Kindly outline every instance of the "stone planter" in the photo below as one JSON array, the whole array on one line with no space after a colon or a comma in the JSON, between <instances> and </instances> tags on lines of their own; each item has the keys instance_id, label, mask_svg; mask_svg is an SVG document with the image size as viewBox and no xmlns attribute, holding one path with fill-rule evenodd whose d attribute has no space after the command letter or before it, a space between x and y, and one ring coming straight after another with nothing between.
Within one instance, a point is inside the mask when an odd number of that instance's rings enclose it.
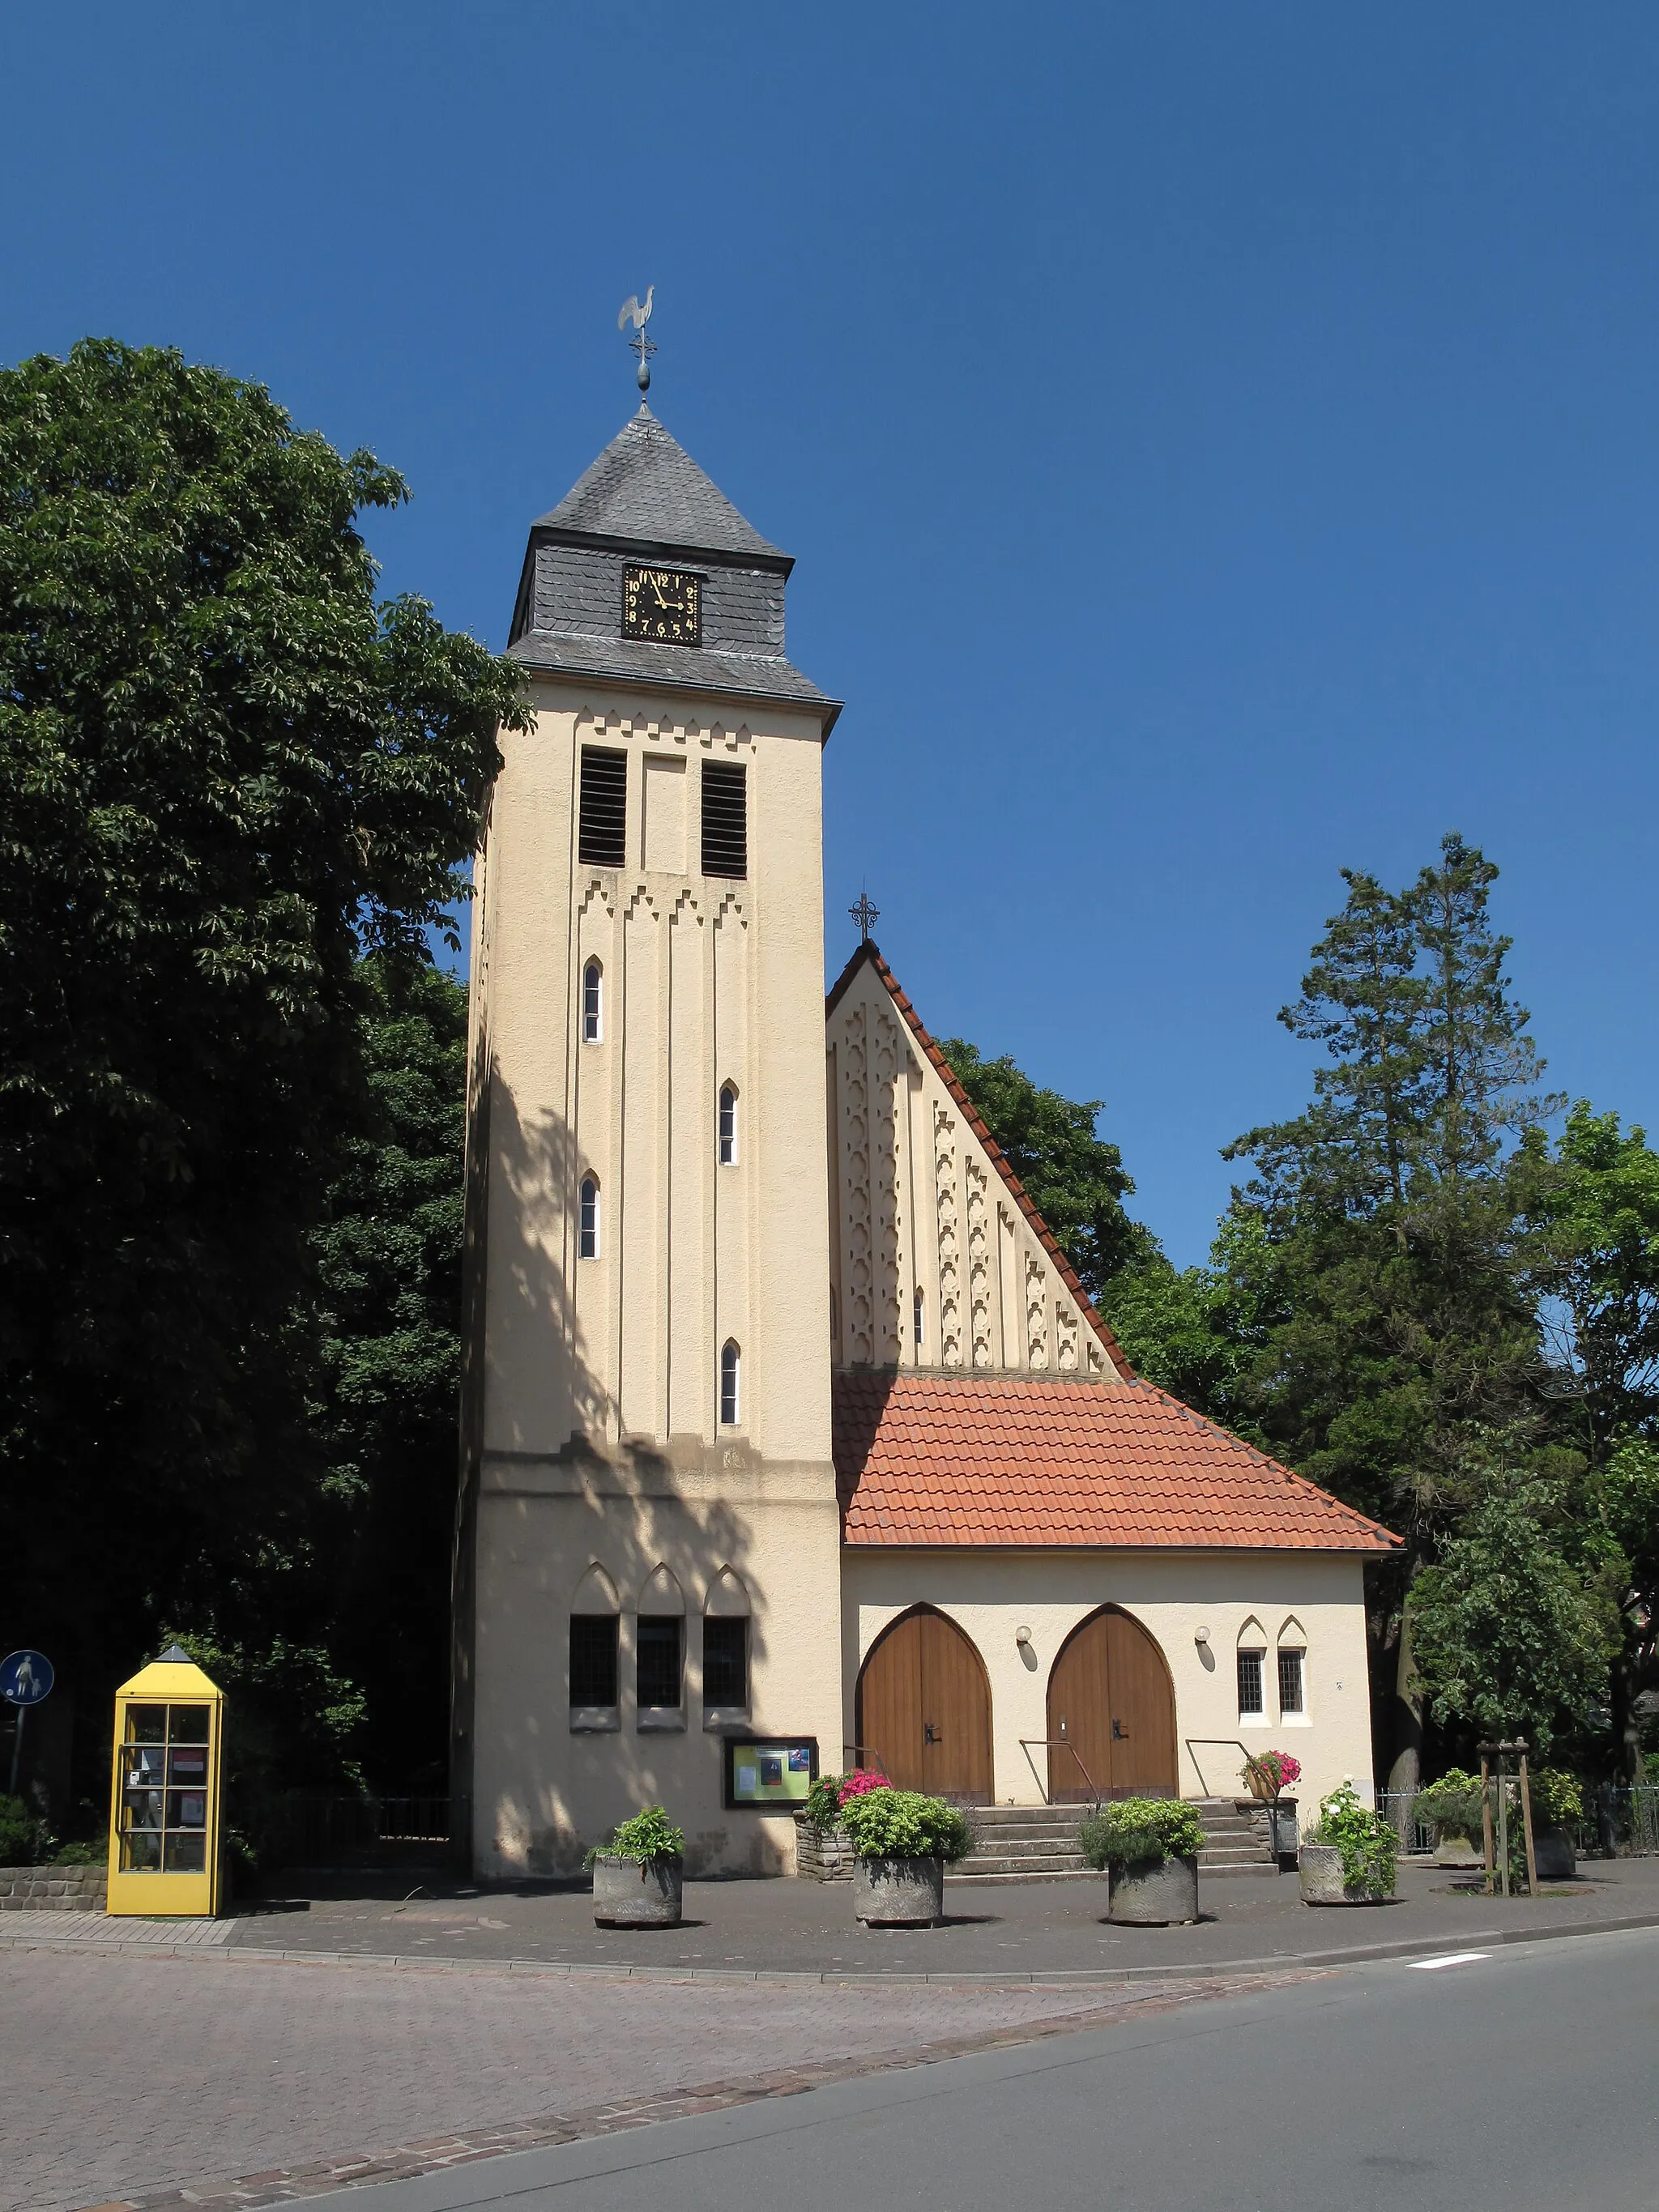
<instances>
[{"instance_id":1,"label":"stone planter","mask_svg":"<svg viewBox=\"0 0 1659 2212\"><path fill-rule=\"evenodd\" d=\"M839 1828L827 1832L819 1831L802 1815L796 1815L796 1874L802 1879L826 1881L851 1881L856 1856L851 1841Z\"/></svg>"},{"instance_id":2,"label":"stone planter","mask_svg":"<svg viewBox=\"0 0 1659 2212\"><path fill-rule=\"evenodd\" d=\"M595 1860L592 1869L594 1919L598 1925L623 1928L672 1928L681 1925L683 1863L679 1858L661 1858L646 1863L604 1854Z\"/></svg>"},{"instance_id":3,"label":"stone planter","mask_svg":"<svg viewBox=\"0 0 1659 2212\"><path fill-rule=\"evenodd\" d=\"M33 1911L105 1912L108 1870L104 1863L91 1865L48 1865L32 1867L0 1868L0 1911Z\"/></svg>"},{"instance_id":4,"label":"stone planter","mask_svg":"<svg viewBox=\"0 0 1659 2212\"><path fill-rule=\"evenodd\" d=\"M1534 1855L1537 1874L1540 1882L1569 1880L1576 1875L1576 1855L1571 1840L1564 1829L1554 1826L1535 1826L1534 1833Z\"/></svg>"},{"instance_id":5,"label":"stone planter","mask_svg":"<svg viewBox=\"0 0 1659 2212\"><path fill-rule=\"evenodd\" d=\"M1394 1890L1381 1891L1358 1885L1345 1886L1341 1852L1336 1845L1303 1843L1299 1854L1300 1894L1303 1902L1311 1905L1370 1905L1390 1901Z\"/></svg>"},{"instance_id":6,"label":"stone planter","mask_svg":"<svg viewBox=\"0 0 1659 2212\"><path fill-rule=\"evenodd\" d=\"M938 1856L857 1859L852 1877L856 1918L870 1926L933 1926L943 1919L944 1861Z\"/></svg>"},{"instance_id":7,"label":"stone planter","mask_svg":"<svg viewBox=\"0 0 1659 2212\"><path fill-rule=\"evenodd\" d=\"M1478 1868L1483 1866L1483 1845L1476 1843L1468 1837L1450 1832L1437 1832L1435 1863L1439 1869L1465 1869Z\"/></svg>"},{"instance_id":8,"label":"stone planter","mask_svg":"<svg viewBox=\"0 0 1659 2212\"><path fill-rule=\"evenodd\" d=\"M1198 1863L1194 1855L1177 1855L1162 1860L1109 1868L1109 1919L1115 1923L1136 1925L1192 1924L1198 1921Z\"/></svg>"}]
</instances>

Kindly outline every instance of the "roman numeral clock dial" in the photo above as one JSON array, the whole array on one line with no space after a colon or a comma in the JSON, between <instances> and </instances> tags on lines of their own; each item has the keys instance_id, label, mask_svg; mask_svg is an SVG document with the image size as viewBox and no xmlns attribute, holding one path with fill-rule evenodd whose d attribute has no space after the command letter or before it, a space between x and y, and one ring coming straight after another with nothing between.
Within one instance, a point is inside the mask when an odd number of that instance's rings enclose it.
<instances>
[{"instance_id":1,"label":"roman numeral clock dial","mask_svg":"<svg viewBox=\"0 0 1659 2212\"><path fill-rule=\"evenodd\" d=\"M669 569L629 564L625 568L623 633L627 639L696 646L700 644L702 580L699 575Z\"/></svg>"}]
</instances>

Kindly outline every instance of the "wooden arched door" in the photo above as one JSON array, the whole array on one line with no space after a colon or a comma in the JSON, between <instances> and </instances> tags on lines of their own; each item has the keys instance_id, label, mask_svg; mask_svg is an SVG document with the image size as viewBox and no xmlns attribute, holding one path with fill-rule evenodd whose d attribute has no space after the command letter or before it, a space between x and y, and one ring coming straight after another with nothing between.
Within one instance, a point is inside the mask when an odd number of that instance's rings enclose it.
<instances>
[{"instance_id":1,"label":"wooden arched door","mask_svg":"<svg viewBox=\"0 0 1659 2212\"><path fill-rule=\"evenodd\" d=\"M992 1792L991 1706L988 1682L978 1652L957 1625L931 1608L918 1608L894 1621L872 1647L860 1674L855 1703L858 1741L863 1753L877 1753L894 1785L971 1802L990 1802Z\"/></svg>"},{"instance_id":2,"label":"wooden arched door","mask_svg":"<svg viewBox=\"0 0 1659 2212\"><path fill-rule=\"evenodd\" d=\"M1108 1607L1083 1622L1063 1646L1051 1672L1048 1694L1049 1790L1054 1802L1086 1802L1091 1796L1177 1795L1177 1757L1174 1690L1162 1650L1148 1632L1128 1614Z\"/></svg>"}]
</instances>

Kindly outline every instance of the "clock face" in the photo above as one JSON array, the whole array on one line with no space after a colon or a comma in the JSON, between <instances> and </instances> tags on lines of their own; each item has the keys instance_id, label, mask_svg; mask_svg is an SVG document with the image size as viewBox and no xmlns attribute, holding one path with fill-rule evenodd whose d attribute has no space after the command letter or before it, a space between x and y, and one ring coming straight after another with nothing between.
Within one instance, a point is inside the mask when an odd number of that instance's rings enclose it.
<instances>
[{"instance_id":1,"label":"clock face","mask_svg":"<svg viewBox=\"0 0 1659 2212\"><path fill-rule=\"evenodd\" d=\"M701 576L665 568L629 565L625 568L623 633L627 639L700 645Z\"/></svg>"}]
</instances>

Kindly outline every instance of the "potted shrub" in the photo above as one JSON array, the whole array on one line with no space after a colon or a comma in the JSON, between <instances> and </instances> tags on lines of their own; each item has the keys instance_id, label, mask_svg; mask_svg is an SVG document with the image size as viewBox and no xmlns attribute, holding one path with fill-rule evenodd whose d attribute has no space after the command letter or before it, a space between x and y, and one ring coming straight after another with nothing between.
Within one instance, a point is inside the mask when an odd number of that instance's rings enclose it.
<instances>
[{"instance_id":1,"label":"potted shrub","mask_svg":"<svg viewBox=\"0 0 1659 2212\"><path fill-rule=\"evenodd\" d=\"M1455 1767L1415 1796L1413 1806L1413 1817L1437 1830L1437 1863L1442 1866L1465 1867L1483 1863L1481 1787L1478 1778Z\"/></svg>"},{"instance_id":2,"label":"potted shrub","mask_svg":"<svg viewBox=\"0 0 1659 2212\"><path fill-rule=\"evenodd\" d=\"M1243 1776L1254 1798L1267 1805L1270 1844L1282 1870L1290 1871L1295 1866L1297 1844L1297 1800L1284 1796L1285 1789L1300 1778L1300 1763L1291 1753L1268 1749L1258 1754L1246 1756Z\"/></svg>"},{"instance_id":3,"label":"potted shrub","mask_svg":"<svg viewBox=\"0 0 1659 2212\"><path fill-rule=\"evenodd\" d=\"M1584 1815L1582 1788L1575 1777L1563 1769L1540 1768L1529 1773L1528 1784L1533 1820L1534 1856L1539 1881L1568 1880L1576 1874L1576 1854L1566 1824L1580 1822Z\"/></svg>"},{"instance_id":4,"label":"potted shrub","mask_svg":"<svg viewBox=\"0 0 1659 2212\"><path fill-rule=\"evenodd\" d=\"M1109 1918L1128 1924L1189 1924L1198 1922L1198 1853L1205 1842L1201 1820L1193 1806L1179 1799L1130 1798L1102 1805L1083 1825L1079 1835L1085 1861L1109 1875Z\"/></svg>"},{"instance_id":5,"label":"potted shrub","mask_svg":"<svg viewBox=\"0 0 1659 2212\"><path fill-rule=\"evenodd\" d=\"M796 1873L803 1878L821 1881L852 1880L855 1863L854 1853L840 1820L842 1802L876 1788L890 1786L885 1777L861 1770L849 1774L822 1775L812 1781L803 1811L796 1815Z\"/></svg>"},{"instance_id":6,"label":"potted shrub","mask_svg":"<svg viewBox=\"0 0 1659 2212\"><path fill-rule=\"evenodd\" d=\"M678 1927L681 1923L684 1855L684 1832L670 1821L663 1807L653 1804L617 1826L606 1843L588 1851L586 1863L593 1878L593 1917L598 1925L628 1928Z\"/></svg>"},{"instance_id":7,"label":"potted shrub","mask_svg":"<svg viewBox=\"0 0 1659 2212\"><path fill-rule=\"evenodd\" d=\"M971 1841L968 1821L960 1810L931 1796L896 1790L878 1779L842 1798L840 1820L854 1850L854 1893L855 1916L868 1926L933 1925L942 1918L944 1866L964 1856Z\"/></svg>"},{"instance_id":8,"label":"potted shrub","mask_svg":"<svg viewBox=\"0 0 1659 2212\"><path fill-rule=\"evenodd\" d=\"M1387 1818L1364 1805L1349 1783L1322 1800L1319 1820L1303 1843L1299 1854L1301 1900L1312 1905L1373 1904L1390 1900L1395 1892L1398 1838L1394 1826Z\"/></svg>"}]
</instances>

